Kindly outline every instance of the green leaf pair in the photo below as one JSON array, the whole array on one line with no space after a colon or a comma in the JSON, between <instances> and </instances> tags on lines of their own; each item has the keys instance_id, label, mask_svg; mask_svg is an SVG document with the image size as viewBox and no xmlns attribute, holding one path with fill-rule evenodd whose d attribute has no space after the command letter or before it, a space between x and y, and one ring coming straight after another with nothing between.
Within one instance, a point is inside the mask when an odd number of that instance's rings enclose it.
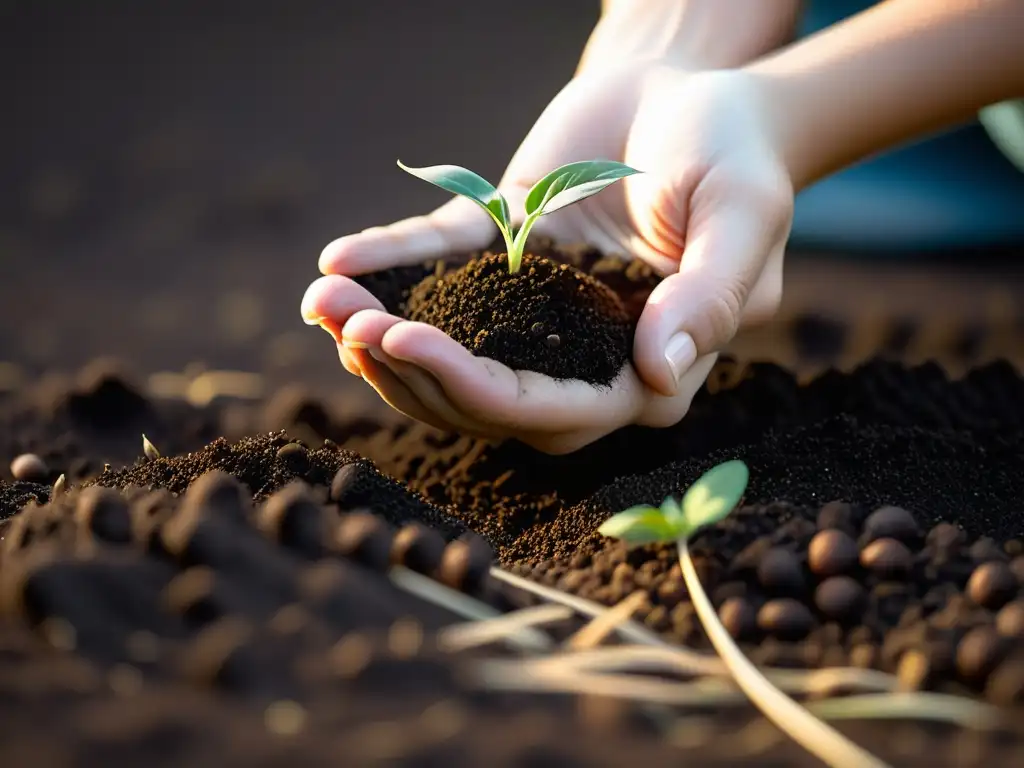
<instances>
[{"instance_id":1,"label":"green leaf pair","mask_svg":"<svg viewBox=\"0 0 1024 768\"><path fill-rule=\"evenodd\" d=\"M732 512L743 496L749 477L749 470L743 461L733 460L716 466L700 477L684 494L681 504L670 496L658 507L643 505L630 508L611 517L599 527L598 532L607 537L620 539L632 545L671 542L689 538L699 528L718 522Z\"/></svg>"},{"instance_id":2,"label":"green leaf pair","mask_svg":"<svg viewBox=\"0 0 1024 768\"><path fill-rule=\"evenodd\" d=\"M618 180L641 172L621 163L605 160L571 162L550 172L530 189L525 200L526 217L518 231L514 231L508 202L492 184L470 170L454 165L438 165L420 168L411 168L398 161L399 167L417 177L454 194L468 198L483 208L498 226L506 245L510 273L517 273L520 267L527 236L539 217L576 203L599 192Z\"/></svg>"}]
</instances>

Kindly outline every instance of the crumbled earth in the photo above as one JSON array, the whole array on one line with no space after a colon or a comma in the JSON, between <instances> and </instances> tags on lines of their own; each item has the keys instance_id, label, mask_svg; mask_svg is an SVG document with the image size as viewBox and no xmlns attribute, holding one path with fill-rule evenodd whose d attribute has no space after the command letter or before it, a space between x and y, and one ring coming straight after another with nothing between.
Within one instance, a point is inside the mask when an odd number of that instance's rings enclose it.
<instances>
[{"instance_id":1,"label":"crumbled earth","mask_svg":"<svg viewBox=\"0 0 1024 768\"><path fill-rule=\"evenodd\" d=\"M76 376L39 381L0 399L0 461L13 471L0 477L0 738L5 763L108 765L120 762L283 765L345 757L349 764L650 765L816 765L815 761L745 708L700 712L682 722L686 735L670 740L633 704L481 691L471 669L480 656L505 654L499 645L453 655L436 646L436 631L460 618L393 585L383 571L397 563L505 611L536 601L488 575L493 563L538 582L612 606L638 591L645 595L633 617L669 642L709 651L671 546L628 549L593 533L603 519L627 506L679 493L711 465L741 457L752 471L741 509L691 543L698 573L726 627L754 662L781 667L855 666L894 673L904 688L956 693L993 703L1019 725L1024 709L1024 378L1007 363L993 362L952 380L936 362L910 367L878 358L849 373L830 372L807 381L777 366L721 360L683 423L669 430L625 429L570 456L547 457L513 441L497 444L359 413L345 417L294 386L252 404L219 400L205 407L151 397L112 361L98 361ZM1016 765L1024 755L1021 734L977 734L951 726L863 722L840 728L879 756L897 765ZM808 322L793 328L805 355L824 358L841 348L852 329ZM606 278L642 289L647 277L606 264ZM412 291L409 276L393 281L393 302ZM143 456L143 432L162 456ZM574 258L596 269L593 253Z\"/></svg>"},{"instance_id":2,"label":"crumbled earth","mask_svg":"<svg viewBox=\"0 0 1024 768\"><path fill-rule=\"evenodd\" d=\"M473 353L502 363L514 370L534 371L558 380L577 379L600 387L611 384L631 358L633 330L629 315L615 292L596 278L565 263L527 253L518 272L510 275L505 254L487 254L451 271L439 270L413 287L405 304L406 318L438 327Z\"/></svg>"}]
</instances>

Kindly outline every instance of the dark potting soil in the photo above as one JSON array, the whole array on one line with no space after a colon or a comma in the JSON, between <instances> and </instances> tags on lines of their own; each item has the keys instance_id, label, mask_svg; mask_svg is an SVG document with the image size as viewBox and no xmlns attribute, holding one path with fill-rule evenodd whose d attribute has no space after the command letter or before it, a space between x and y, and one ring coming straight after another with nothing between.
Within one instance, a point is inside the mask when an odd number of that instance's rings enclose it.
<instances>
[{"instance_id":1,"label":"dark potting soil","mask_svg":"<svg viewBox=\"0 0 1024 768\"><path fill-rule=\"evenodd\" d=\"M530 602L485 576L492 557L524 576L611 605L639 589L647 595L635 617L669 640L707 648L670 546L631 550L593 535L598 523L623 507L677 493L715 462L739 456L751 466L751 485L742 509L692 543L699 573L725 623L755 662L788 666L855 665L894 671L906 686L973 694L1010 708L1024 703L1024 406L1024 381L1009 365L991 364L953 382L934 364L908 368L883 360L804 383L775 365L719 364L682 424L669 430L626 429L568 457L543 456L515 442L494 444L409 424L374 427L372 419L340 420L315 400L290 391L261 404L196 407L148 398L112 368L27 389L0 402L0 457L5 465L26 450L45 463L45 482L0 482L0 666L0 743L7 749L75 748L86 764L110 764L131 753L155 764L227 754L264 764L332 753L360 757L385 745L401 753L393 762L412 765L432 758L454 764L622 764L641 756L646 764L815 764L785 740L735 753L750 712L720 711L683 750L625 724L611 729L591 706L567 707L548 699L488 695L466 687L463 660L432 648L433 630L452 618L392 586L379 570L395 561L502 607ZM1019 763L1021 745L942 726L843 725L858 742L896 764L946 765ZM44 712L75 719L60 742L35 725ZM642 290L647 277L607 263L607 280ZM66 473L71 490L47 505L51 482ZM167 458L140 458L143 430ZM274 734L299 722L305 736L291 739ZM391 738L380 737L380 720L396 724ZM175 750L160 746L168 729L175 731Z\"/></svg>"},{"instance_id":2,"label":"dark potting soil","mask_svg":"<svg viewBox=\"0 0 1024 768\"><path fill-rule=\"evenodd\" d=\"M505 254L487 254L453 270L439 269L412 288L405 304L406 318L438 327L476 355L493 359L515 370L533 371L558 379L577 379L599 386L608 386L631 359L633 330L628 313L617 295L599 280L569 265L527 253L518 272L510 275Z\"/></svg>"}]
</instances>

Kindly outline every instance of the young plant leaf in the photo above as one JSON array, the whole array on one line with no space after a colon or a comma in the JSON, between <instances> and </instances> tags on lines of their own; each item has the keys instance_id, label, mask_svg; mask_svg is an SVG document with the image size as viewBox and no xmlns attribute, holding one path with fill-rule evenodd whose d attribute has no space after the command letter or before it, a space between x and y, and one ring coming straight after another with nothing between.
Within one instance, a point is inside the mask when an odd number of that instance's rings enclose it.
<instances>
[{"instance_id":1,"label":"young plant leaf","mask_svg":"<svg viewBox=\"0 0 1024 768\"><path fill-rule=\"evenodd\" d=\"M607 160L594 160L570 163L552 171L534 185L528 193L525 204L526 213L531 216L547 214L575 203L595 194L618 180L642 172L620 163Z\"/></svg>"},{"instance_id":2,"label":"young plant leaf","mask_svg":"<svg viewBox=\"0 0 1024 768\"><path fill-rule=\"evenodd\" d=\"M407 167L399 159L398 166L407 172L447 191L473 200L485 210L499 226L506 238L510 237L512 229L510 210L507 201L493 185L472 171L455 165L440 165L418 168Z\"/></svg>"},{"instance_id":3,"label":"young plant leaf","mask_svg":"<svg viewBox=\"0 0 1024 768\"><path fill-rule=\"evenodd\" d=\"M674 497L670 496L663 501L660 510L664 518L673 528L681 530L687 527L686 520L681 507Z\"/></svg>"},{"instance_id":4,"label":"young plant leaf","mask_svg":"<svg viewBox=\"0 0 1024 768\"><path fill-rule=\"evenodd\" d=\"M660 509L648 506L636 506L616 514L604 522L598 529L598 533L606 537L620 539L631 545L636 545L672 541L677 538L677 533Z\"/></svg>"},{"instance_id":5,"label":"young plant leaf","mask_svg":"<svg viewBox=\"0 0 1024 768\"><path fill-rule=\"evenodd\" d=\"M742 497L749 478L749 470L742 460L732 460L712 468L689 487L682 499L682 512L689 530L693 531L700 527L715 523L728 515L736 506Z\"/></svg>"}]
</instances>

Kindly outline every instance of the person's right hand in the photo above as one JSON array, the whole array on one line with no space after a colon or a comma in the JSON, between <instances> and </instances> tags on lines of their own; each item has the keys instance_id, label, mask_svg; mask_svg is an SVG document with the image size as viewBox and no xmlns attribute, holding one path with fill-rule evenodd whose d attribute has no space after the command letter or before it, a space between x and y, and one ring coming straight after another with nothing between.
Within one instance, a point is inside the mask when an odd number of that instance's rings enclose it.
<instances>
[{"instance_id":1,"label":"person's right hand","mask_svg":"<svg viewBox=\"0 0 1024 768\"><path fill-rule=\"evenodd\" d=\"M324 249L319 265L326 276L311 285L302 304L305 321L322 326L336 338L344 367L369 381L395 409L438 427L494 437L515 437L550 454L571 451L627 424L669 426L684 416L720 350L743 324L766 319L775 311L781 296L783 251L792 215L792 187L772 142L772 127L756 90L742 71L690 73L669 67L647 66L604 71L575 79L548 107L513 159L499 187L517 212L529 187L552 168L570 161L599 157L618 160L644 171L574 206L541 218L533 231L561 242L586 242L603 250L644 259L665 277L649 298L637 328L633 361L609 390L598 390L581 382L558 382L474 356L437 329L388 315L377 300L347 276L482 248L494 237L493 222L471 202L458 197L430 214L341 238Z\"/></svg>"}]
</instances>

